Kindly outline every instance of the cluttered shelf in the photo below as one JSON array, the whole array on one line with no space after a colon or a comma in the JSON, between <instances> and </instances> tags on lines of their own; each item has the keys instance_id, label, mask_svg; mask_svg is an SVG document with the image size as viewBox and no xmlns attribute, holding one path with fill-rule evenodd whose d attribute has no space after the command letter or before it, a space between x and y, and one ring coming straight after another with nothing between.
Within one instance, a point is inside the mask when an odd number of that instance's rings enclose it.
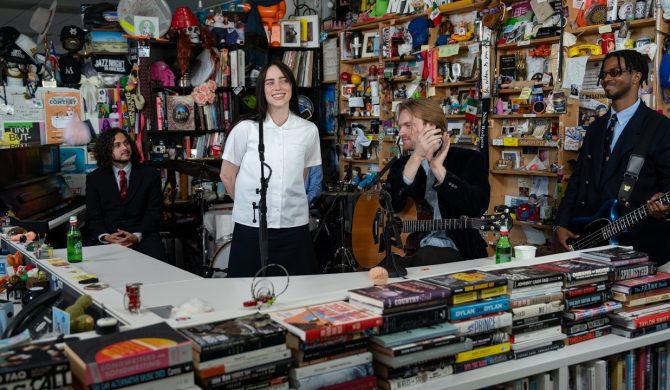
<instances>
[{"instance_id":1,"label":"cluttered shelf","mask_svg":"<svg viewBox=\"0 0 670 390\"><path fill-rule=\"evenodd\" d=\"M559 43L560 39L559 35L554 37L540 38L523 41L514 42L510 43L506 43L497 45L497 49L502 50L510 50L523 49L529 47L544 45L549 45Z\"/></svg>"},{"instance_id":2,"label":"cluttered shelf","mask_svg":"<svg viewBox=\"0 0 670 390\"><path fill-rule=\"evenodd\" d=\"M570 30L571 33L577 35L593 33L594 34L599 34L599 29L606 25L589 25L591 26L578 27ZM656 18L645 18L641 19L626 21L630 28L655 26L656 22ZM611 27L612 31L619 28L622 24L621 22L618 22L607 25Z\"/></svg>"}]
</instances>

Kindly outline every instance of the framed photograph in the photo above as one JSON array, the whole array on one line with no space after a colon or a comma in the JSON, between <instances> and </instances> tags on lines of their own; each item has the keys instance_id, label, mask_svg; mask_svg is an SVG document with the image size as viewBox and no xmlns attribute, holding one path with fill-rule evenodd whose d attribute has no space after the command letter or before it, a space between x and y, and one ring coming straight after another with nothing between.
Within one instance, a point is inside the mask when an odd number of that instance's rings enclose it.
<instances>
[{"instance_id":1,"label":"framed photograph","mask_svg":"<svg viewBox=\"0 0 670 390\"><path fill-rule=\"evenodd\" d=\"M159 22L158 17L138 16L133 16L135 35L153 38L159 38Z\"/></svg>"},{"instance_id":2,"label":"framed photograph","mask_svg":"<svg viewBox=\"0 0 670 390\"><path fill-rule=\"evenodd\" d=\"M300 22L301 26L300 33L300 37L301 43L303 47L314 48L319 48L319 28L320 24L318 15L306 15L295 18Z\"/></svg>"},{"instance_id":3,"label":"framed photograph","mask_svg":"<svg viewBox=\"0 0 670 390\"><path fill-rule=\"evenodd\" d=\"M377 32L365 32L363 38L363 44L362 57L365 58L379 56L379 36Z\"/></svg>"},{"instance_id":4,"label":"framed photograph","mask_svg":"<svg viewBox=\"0 0 670 390\"><path fill-rule=\"evenodd\" d=\"M301 47L300 37L301 30L300 21L294 20L281 20L280 23L280 45L283 47Z\"/></svg>"},{"instance_id":5,"label":"framed photograph","mask_svg":"<svg viewBox=\"0 0 670 390\"><path fill-rule=\"evenodd\" d=\"M502 159L505 160L512 161L512 165L511 163L513 169L518 169L520 168L521 160L520 152L518 151L502 151Z\"/></svg>"}]
</instances>

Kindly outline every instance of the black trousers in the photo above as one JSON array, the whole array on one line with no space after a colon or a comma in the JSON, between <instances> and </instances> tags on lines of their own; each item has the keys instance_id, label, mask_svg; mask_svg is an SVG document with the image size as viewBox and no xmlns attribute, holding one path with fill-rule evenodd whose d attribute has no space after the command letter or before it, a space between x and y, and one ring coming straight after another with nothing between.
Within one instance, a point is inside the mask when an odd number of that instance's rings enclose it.
<instances>
[{"instance_id":1,"label":"black trousers","mask_svg":"<svg viewBox=\"0 0 670 390\"><path fill-rule=\"evenodd\" d=\"M285 267L291 275L305 275L318 273L314 251L308 225L298 227L275 229L268 229L269 243L269 257L268 264L279 264ZM261 267L259 243L259 228L244 225L235 223L231 245L228 269L228 277L253 277ZM267 276L278 276L283 274L277 267L268 269Z\"/></svg>"},{"instance_id":2,"label":"black trousers","mask_svg":"<svg viewBox=\"0 0 670 390\"><path fill-rule=\"evenodd\" d=\"M452 248L448 248L431 246L426 246L418 249L412 256L402 257L399 260L400 264L405 267L427 266L462 261L463 259L459 252Z\"/></svg>"}]
</instances>

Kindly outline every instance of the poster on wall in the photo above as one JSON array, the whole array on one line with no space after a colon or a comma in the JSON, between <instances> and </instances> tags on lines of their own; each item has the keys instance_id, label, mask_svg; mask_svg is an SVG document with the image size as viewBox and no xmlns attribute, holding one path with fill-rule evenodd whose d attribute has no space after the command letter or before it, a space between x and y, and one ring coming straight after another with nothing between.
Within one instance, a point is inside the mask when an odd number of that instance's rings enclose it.
<instances>
[{"instance_id":1,"label":"poster on wall","mask_svg":"<svg viewBox=\"0 0 670 390\"><path fill-rule=\"evenodd\" d=\"M63 132L69 121L77 118L81 118L81 99L79 91L74 90L68 91L45 91L44 98L44 103L46 138L46 143L63 143Z\"/></svg>"},{"instance_id":2,"label":"poster on wall","mask_svg":"<svg viewBox=\"0 0 670 390\"><path fill-rule=\"evenodd\" d=\"M0 133L0 145L6 146L19 147L37 145L41 145L42 134L44 131L44 122L20 122L4 121L0 127L2 130Z\"/></svg>"}]
</instances>

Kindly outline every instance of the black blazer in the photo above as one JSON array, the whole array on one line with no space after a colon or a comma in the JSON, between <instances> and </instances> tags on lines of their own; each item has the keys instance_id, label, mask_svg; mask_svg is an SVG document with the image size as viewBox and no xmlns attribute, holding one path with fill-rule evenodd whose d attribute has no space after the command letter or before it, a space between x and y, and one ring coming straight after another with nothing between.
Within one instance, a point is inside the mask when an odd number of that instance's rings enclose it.
<instances>
[{"instance_id":1,"label":"black blazer","mask_svg":"<svg viewBox=\"0 0 670 390\"><path fill-rule=\"evenodd\" d=\"M437 192L441 215L445 219L457 218L464 215L471 217L478 217L485 213L489 205L490 187L488 181L488 173L484 158L480 152L452 146L449 151L444 163L447 170L447 174L443 182L434 188ZM423 169L419 168L414 181L410 186L406 185L403 179L403 170L410 156L406 156L397 160L390 170L387 183L387 189L391 196L394 211L398 212L404 209L408 197L418 200L424 200L426 186L426 175ZM487 257L486 244L478 230L471 229L448 231L449 235L456 245L464 260Z\"/></svg>"},{"instance_id":2,"label":"black blazer","mask_svg":"<svg viewBox=\"0 0 670 390\"><path fill-rule=\"evenodd\" d=\"M605 169L601 173L606 129L609 121L610 112L599 118L589 126L575 169L571 176L556 217L556 225L570 228L570 220L575 217L594 215L603 203L610 199L617 198L625 170L634 147L648 123L648 116L660 115L641 102L638 108L624 129L613 150ZM620 209L620 216L641 206L656 192L666 192L670 190L670 119L662 115L651 142L640 176L630 197L630 207ZM629 235L620 237L620 244L632 245L638 250L648 252L653 260L661 264L670 259L670 223L649 217L629 230Z\"/></svg>"},{"instance_id":3,"label":"black blazer","mask_svg":"<svg viewBox=\"0 0 670 390\"><path fill-rule=\"evenodd\" d=\"M151 167L141 164L133 164L129 178L128 187L128 194L124 202L121 199L113 168L99 168L87 175L86 180L86 218L91 240L99 244L98 236L105 233L114 233L118 229L123 229L132 233L137 232L142 233L142 240L136 249L157 258L162 258L157 255L163 251L158 232L161 219L162 205L161 183L158 171ZM160 248L156 247L143 250L139 247L160 244Z\"/></svg>"}]
</instances>

